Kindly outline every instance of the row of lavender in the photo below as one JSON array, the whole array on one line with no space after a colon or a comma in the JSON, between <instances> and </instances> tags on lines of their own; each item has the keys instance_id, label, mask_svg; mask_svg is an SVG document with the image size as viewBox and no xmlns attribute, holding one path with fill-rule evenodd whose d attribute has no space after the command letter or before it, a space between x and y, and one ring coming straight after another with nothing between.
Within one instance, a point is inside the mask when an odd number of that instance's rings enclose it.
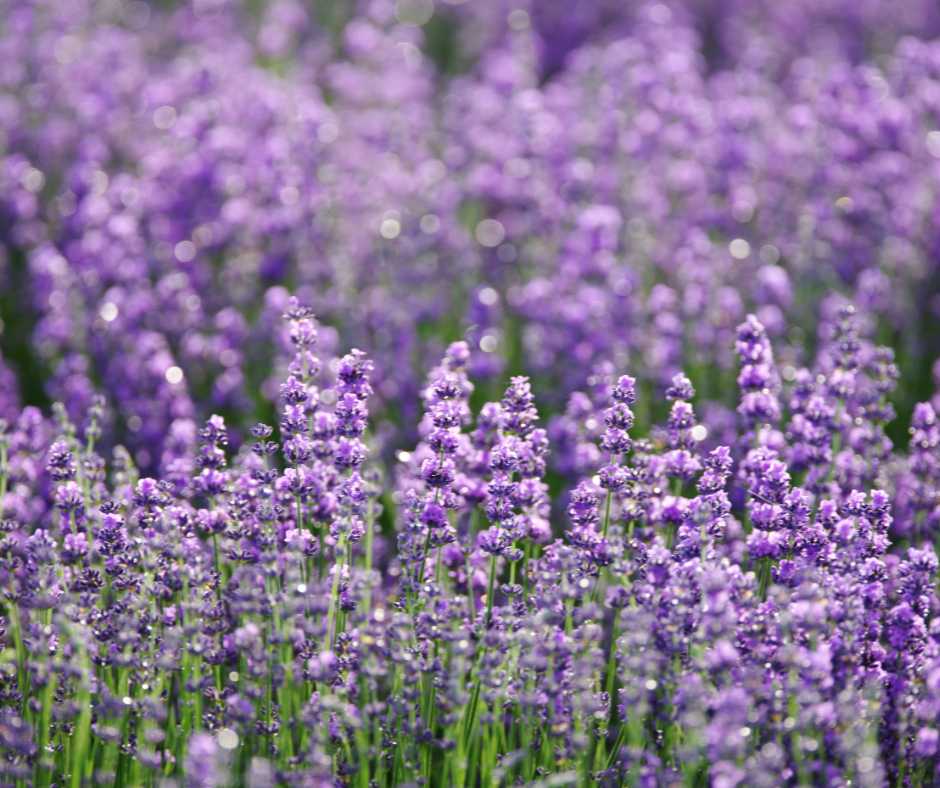
<instances>
[{"instance_id":1,"label":"row of lavender","mask_svg":"<svg viewBox=\"0 0 940 788\"><path fill-rule=\"evenodd\" d=\"M732 419L733 329L751 310L763 321L789 368L809 362L820 312L834 313L829 291L847 294L900 353L902 418L929 393L930 320L936 319L940 212L940 46L902 34L938 30L932 3L908 2L903 14L880 3L794 3L778 13L757 4L585 4L584 19L556 20L543 4L440 4L413 2L334 3L324 19L295 2L276 3L258 18L237 3L198 1L167 12L145 4L6 0L0 8L0 272L4 331L0 337L1 414L12 419L20 405L64 401L72 419L80 421L98 391L107 397L104 438L124 443L142 469L159 472L169 440L195 436L195 425L214 411L225 414L240 445L253 419L268 418L278 375L269 362L289 289L339 332L323 342L368 347L376 362L377 407L384 417L379 438L385 456L413 440L417 397L427 365L452 339L465 338L471 346L470 369L494 397L504 374L524 369L557 395L547 403L557 409L603 360L633 371L653 402L682 368L712 403L703 417L714 428ZM445 75L438 69L441 28L454 30L446 51L463 54ZM824 37L800 55L808 26Z\"/></svg>"},{"instance_id":2,"label":"row of lavender","mask_svg":"<svg viewBox=\"0 0 940 788\"><path fill-rule=\"evenodd\" d=\"M940 301L940 55L940 14L932 2L695 0L561 4L520 0L277 3L0 0L0 784L251 785L741 784L912 785L940 782L940 639L935 546L940 517L940 397L930 385Z\"/></svg>"},{"instance_id":3,"label":"row of lavender","mask_svg":"<svg viewBox=\"0 0 940 788\"><path fill-rule=\"evenodd\" d=\"M571 401L567 433L589 470L566 499L563 535L552 536L546 466L552 447L527 378L514 376L501 398L472 413L468 344L454 342L426 381L419 445L401 454L396 482L385 482L370 449L368 409L374 364L358 350L322 366L316 351L318 327L309 310L291 300L286 316L294 354L280 390L278 427L256 424L250 444L233 454L223 418L212 415L198 435L199 450L175 455L162 478L141 477L127 452L118 448L109 466L95 448L103 413L97 402L77 429L61 408L52 422L29 407L0 436L0 497L17 517L4 523L0 544L6 650L0 663L0 778L18 785L151 784L173 777L189 785L482 785L511 784L920 785L940 779L940 647L935 540L940 516L940 425L930 402L915 407L909 454L896 454L884 432L897 375L890 351L863 338L853 308L843 307L813 366L784 386L764 326L751 315L736 330L739 429L731 443L707 450L690 379L678 373L667 389L668 419L637 439L635 379L602 371Z\"/></svg>"}]
</instances>

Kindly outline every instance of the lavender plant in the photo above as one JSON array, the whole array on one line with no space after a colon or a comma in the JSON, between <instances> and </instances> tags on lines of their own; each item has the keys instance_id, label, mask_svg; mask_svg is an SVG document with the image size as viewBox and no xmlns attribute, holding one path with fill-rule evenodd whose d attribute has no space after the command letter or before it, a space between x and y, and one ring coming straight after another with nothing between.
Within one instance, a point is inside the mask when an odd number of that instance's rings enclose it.
<instances>
[{"instance_id":1,"label":"lavender plant","mask_svg":"<svg viewBox=\"0 0 940 788\"><path fill-rule=\"evenodd\" d=\"M832 291L852 299L897 353L901 437L915 403L930 398L929 366L937 353L926 321L936 318L938 117L937 14L930 3L911 0L899 14L878 3L801 3L784 12L767 3L590 3L565 18L530 2L329 2L316 12L293 0L266 5L198 0L144 6L7 0L0 25L0 184L1 378L4 417L12 421L20 404L62 403L79 423L98 392L107 397L102 439L127 446L137 466L153 475L213 412L227 417L234 447L246 442L253 423L274 420L269 402L281 376L271 361L289 291L297 293L334 327L321 341L370 348L376 369L377 448L386 460L415 443L424 375L449 342L466 338L481 401L496 398L506 375L526 373L546 392L546 406L555 412L604 362L631 369L652 404L681 370L709 400L701 415L713 434L729 420L734 328L752 310L795 369L809 365L825 298Z\"/></svg>"},{"instance_id":2,"label":"lavender plant","mask_svg":"<svg viewBox=\"0 0 940 788\"><path fill-rule=\"evenodd\" d=\"M294 353L279 393L280 427L256 426L253 444L233 452L223 418L211 416L173 479L144 478L121 448L108 463L97 452L101 405L78 428L60 407L50 419L29 408L3 428L0 456L4 647L0 669L2 775L10 784L220 784L483 785L554 780L573 784L750 783L749 775L773 775L789 783L926 784L939 777L932 662L938 659L935 533L937 419L929 402L918 405L910 455L878 450L885 469L855 477L840 457L872 445L857 435L882 435L882 411L857 405L869 401L860 357L885 358L859 336L853 310L843 308L832 344L821 348L811 395L801 374L788 385L777 367L764 327L752 314L738 327L740 439L712 448L693 411L694 387L681 373L669 385L670 414L663 426L637 424L635 379L622 375L599 387L598 466L565 494L567 515L552 530L546 468L551 448L528 379L514 377L502 398L473 412L465 343L453 344L429 379L422 442L401 459L396 487L386 489L368 451L372 364L359 350L322 365L315 354L318 329L313 313L292 301L285 316ZM825 429L818 462L807 463L806 418Z\"/></svg>"},{"instance_id":3,"label":"lavender plant","mask_svg":"<svg viewBox=\"0 0 940 788\"><path fill-rule=\"evenodd\" d=\"M937 598L940 467L940 235L940 12L931 0L545 2L430 0L171 0L167 2L0 0L0 785L911 785L940 783L940 602Z\"/></svg>"}]
</instances>

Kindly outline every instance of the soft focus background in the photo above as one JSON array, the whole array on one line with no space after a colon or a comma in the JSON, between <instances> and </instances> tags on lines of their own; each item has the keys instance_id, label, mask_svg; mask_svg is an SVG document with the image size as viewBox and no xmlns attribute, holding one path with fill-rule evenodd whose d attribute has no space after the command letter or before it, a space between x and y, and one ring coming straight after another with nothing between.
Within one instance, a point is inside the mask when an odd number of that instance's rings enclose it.
<instances>
[{"instance_id":1,"label":"soft focus background","mask_svg":"<svg viewBox=\"0 0 940 788\"><path fill-rule=\"evenodd\" d=\"M787 372L812 359L821 323L849 296L865 316L867 336L895 347L901 374L892 438L903 443L913 402L929 398L940 308L940 42L940 6L930 0L579 2L488 0L160 2L0 0L0 417L14 418L18 405L64 401L73 420L81 423L96 390L107 395L105 442L127 444L140 468L157 473L168 440L215 411L227 417L235 442L256 419L272 420L278 352L286 347L280 319L290 290L313 307L324 326L325 353L359 345L375 357L379 441L386 456L415 440L421 381L449 340L468 339L479 402L497 396L510 373L532 373L545 410L554 410L605 361L636 376L646 394L657 394L681 367L710 402L703 418L715 437L733 418L733 328L752 310L766 326Z\"/></svg>"}]
</instances>

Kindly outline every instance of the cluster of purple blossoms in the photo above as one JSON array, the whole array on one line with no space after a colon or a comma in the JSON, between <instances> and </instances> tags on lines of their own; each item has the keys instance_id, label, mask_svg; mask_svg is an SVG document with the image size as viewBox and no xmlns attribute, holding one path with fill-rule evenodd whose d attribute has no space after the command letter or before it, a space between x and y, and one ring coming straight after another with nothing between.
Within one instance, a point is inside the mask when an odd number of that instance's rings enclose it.
<instances>
[{"instance_id":1,"label":"cluster of purple blossoms","mask_svg":"<svg viewBox=\"0 0 940 788\"><path fill-rule=\"evenodd\" d=\"M930 785L940 783L940 363L935 327L940 314L940 8L934 0L588 0L358 0L351 2L0 0L0 785L377 786L408 785Z\"/></svg>"},{"instance_id":2,"label":"cluster of purple blossoms","mask_svg":"<svg viewBox=\"0 0 940 788\"><path fill-rule=\"evenodd\" d=\"M940 308L935 290L940 132L937 128L940 14L929 0L907 0L899 11L878 0L775 3L673 0L627 4L597 0L564 10L525 0L361 2L331 12L288 0L260 6L239 0L182 0L162 7L7 0L0 38L0 193L0 313L0 417L13 420L21 405L62 401L77 424L100 392L106 399L101 442L124 445L143 472L164 474L196 440L197 424L215 412L227 417L235 448L247 441L281 377L270 351L291 289L333 327L323 345L369 347L375 366L376 448L387 462L415 441L426 363L458 335L468 342L467 370L494 395L508 374L526 373L554 410L605 364L631 369L652 405L682 370L706 399L701 422L716 437L733 421L725 393L735 369L734 329L750 311L759 317L789 367L808 367L826 323L826 299L833 290L857 303L880 336L898 336L904 418L926 390L921 370L936 361L928 325Z\"/></svg>"},{"instance_id":3,"label":"cluster of purple blossoms","mask_svg":"<svg viewBox=\"0 0 940 788\"><path fill-rule=\"evenodd\" d=\"M737 327L740 405L732 444L716 444L695 413L696 390L687 376L677 372L664 391L667 408L659 425L636 417L643 400L634 378L601 369L564 415L585 423L542 429L530 380L514 376L500 399L475 407L467 343L454 342L428 378L418 446L400 454L395 480L385 484L369 414L376 371L360 350L320 363L317 320L293 299L283 316L292 353L277 395L279 428L257 424L250 445L233 448L226 420L217 414L179 446L165 478L142 476L128 453L119 447L107 461L96 446L105 409L97 402L79 428L59 406L50 419L27 407L0 432L0 578L3 586L0 675L0 774L11 783L224 784L489 784L569 775L578 784L659 784L701 780L730 785L931 783L940 778L940 635L936 545L940 429L931 403L916 405L908 451L890 446L886 400L897 376L887 352L870 344L863 321L846 304L834 311L812 371L780 369L761 321L750 315ZM550 473L551 434L594 444L593 464L572 487Z\"/></svg>"}]
</instances>

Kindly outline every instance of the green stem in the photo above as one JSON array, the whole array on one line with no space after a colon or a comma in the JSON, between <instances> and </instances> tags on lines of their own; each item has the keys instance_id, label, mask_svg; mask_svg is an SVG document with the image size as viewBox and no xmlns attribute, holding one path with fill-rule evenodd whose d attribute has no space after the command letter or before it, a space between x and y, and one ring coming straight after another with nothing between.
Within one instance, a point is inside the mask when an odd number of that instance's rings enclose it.
<instances>
[{"instance_id":1,"label":"green stem","mask_svg":"<svg viewBox=\"0 0 940 788\"><path fill-rule=\"evenodd\" d=\"M89 661L84 647L79 645L80 662L82 667L82 674L79 679L78 705L80 710L72 738L74 743L71 754L70 770L71 774L71 788L78 788L82 785L84 772L92 760L86 752L91 742L90 728L91 724L91 708L90 695L86 684L89 674Z\"/></svg>"},{"instance_id":2,"label":"green stem","mask_svg":"<svg viewBox=\"0 0 940 788\"><path fill-rule=\"evenodd\" d=\"M612 491L608 490L606 497L605 507L605 511L602 529L602 536L606 539L609 527L611 515L612 497Z\"/></svg>"},{"instance_id":3,"label":"green stem","mask_svg":"<svg viewBox=\"0 0 940 788\"><path fill-rule=\"evenodd\" d=\"M494 553L490 560L486 612L484 620L484 631L490 627L495 594L496 564L497 559Z\"/></svg>"},{"instance_id":4,"label":"green stem","mask_svg":"<svg viewBox=\"0 0 940 788\"><path fill-rule=\"evenodd\" d=\"M21 699L21 711L25 716L26 706L29 695L29 681L26 652L22 636L22 626L20 618L18 604L14 599L8 602L12 634L15 648L17 663L17 677L18 689Z\"/></svg>"},{"instance_id":5,"label":"green stem","mask_svg":"<svg viewBox=\"0 0 940 788\"><path fill-rule=\"evenodd\" d=\"M370 497L367 512L366 532L364 542L364 565L367 577L371 583L371 576L373 565L374 515L374 511L372 499ZM371 585L366 586L365 597L365 604L364 608L367 612L371 610Z\"/></svg>"},{"instance_id":6,"label":"green stem","mask_svg":"<svg viewBox=\"0 0 940 788\"><path fill-rule=\"evenodd\" d=\"M343 564L334 564L334 570L327 621L327 636L326 647L331 649L334 641L334 624L338 600L340 579L343 569ZM337 553L342 553L346 538L341 536L337 544Z\"/></svg>"},{"instance_id":7,"label":"green stem","mask_svg":"<svg viewBox=\"0 0 940 788\"><path fill-rule=\"evenodd\" d=\"M53 699L57 678L54 672L49 675L42 694L41 710L38 722L37 735L37 754L35 774L37 787L49 784L47 779L45 758L50 726Z\"/></svg>"}]
</instances>

